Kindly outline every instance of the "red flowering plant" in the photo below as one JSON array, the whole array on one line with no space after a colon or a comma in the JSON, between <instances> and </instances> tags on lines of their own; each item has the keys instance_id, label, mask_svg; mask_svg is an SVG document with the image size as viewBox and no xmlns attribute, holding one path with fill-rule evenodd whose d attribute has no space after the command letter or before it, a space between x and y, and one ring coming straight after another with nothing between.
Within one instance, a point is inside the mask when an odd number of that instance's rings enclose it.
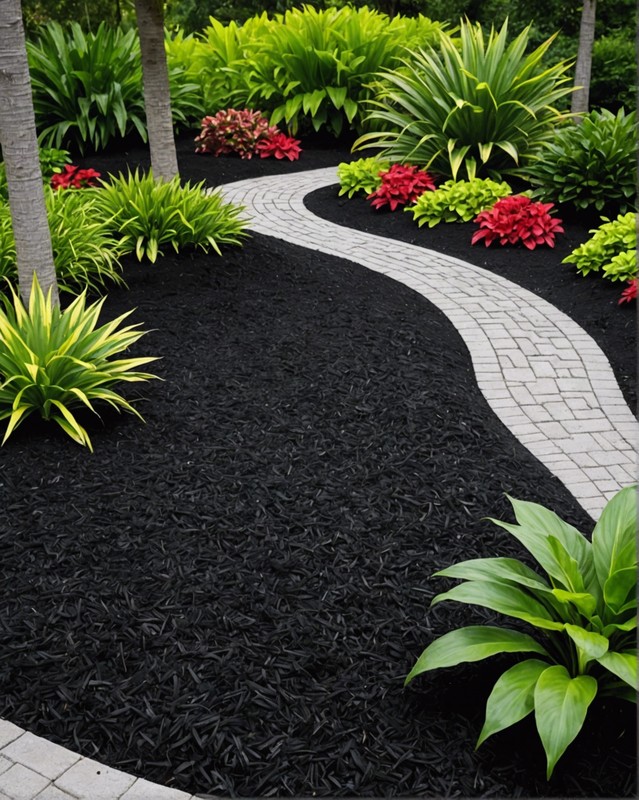
<instances>
[{"instance_id":1,"label":"red flowering plant","mask_svg":"<svg viewBox=\"0 0 639 800\"><path fill-rule=\"evenodd\" d=\"M281 132L277 132L257 142L256 151L263 158L273 156L279 160L287 158L291 161L298 159L301 151L300 145L300 141L293 138Z\"/></svg>"},{"instance_id":2,"label":"red flowering plant","mask_svg":"<svg viewBox=\"0 0 639 800\"><path fill-rule=\"evenodd\" d=\"M628 285L623 291L619 300L618 299L618 304L632 301L637 299L637 277L628 281Z\"/></svg>"},{"instance_id":3,"label":"red flowering plant","mask_svg":"<svg viewBox=\"0 0 639 800\"><path fill-rule=\"evenodd\" d=\"M61 172L54 173L51 179L51 186L54 190L71 188L78 189L96 185L96 181L100 178L101 173L89 168L84 169L70 164L66 164Z\"/></svg>"},{"instance_id":4,"label":"red flowering plant","mask_svg":"<svg viewBox=\"0 0 639 800\"><path fill-rule=\"evenodd\" d=\"M480 229L473 234L472 245L482 240L487 248L497 239L501 245L523 243L525 247L532 250L538 245L546 244L550 247L554 247L556 233L564 232L561 220L548 214L554 203L533 202L530 198L524 195L511 195L498 200L491 209L482 212L473 220L480 224Z\"/></svg>"},{"instance_id":5,"label":"red flowering plant","mask_svg":"<svg viewBox=\"0 0 639 800\"><path fill-rule=\"evenodd\" d=\"M393 164L388 171L380 172L381 183L375 191L367 196L374 208L379 209L388 204L392 212L399 206L403 206L413 202L426 191L435 189L434 179L426 172L410 165Z\"/></svg>"}]
</instances>

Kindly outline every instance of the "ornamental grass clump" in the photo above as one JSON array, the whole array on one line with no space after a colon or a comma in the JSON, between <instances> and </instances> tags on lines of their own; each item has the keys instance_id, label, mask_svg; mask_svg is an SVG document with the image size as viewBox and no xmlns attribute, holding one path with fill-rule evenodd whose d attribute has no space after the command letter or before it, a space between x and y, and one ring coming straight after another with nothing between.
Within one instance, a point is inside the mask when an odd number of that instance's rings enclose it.
<instances>
[{"instance_id":1,"label":"ornamental grass clump","mask_svg":"<svg viewBox=\"0 0 639 800\"><path fill-rule=\"evenodd\" d=\"M369 195L377 189L381 182L381 173L389 171L390 166L389 162L380 160L374 157L358 159L350 162L343 162L338 165L337 174L340 185L339 196L347 194L350 199L356 194L363 193Z\"/></svg>"},{"instance_id":2,"label":"ornamental grass clump","mask_svg":"<svg viewBox=\"0 0 639 800\"><path fill-rule=\"evenodd\" d=\"M465 561L439 571L434 576L460 579L464 582L434 597L430 605L449 600L489 609L532 626L534 636L516 630L485 625L473 625L446 633L425 649L406 678L406 684L427 671L478 661L504 652L535 654L507 670L497 681L487 701L485 722L479 736L477 748L489 737L515 724L532 712L547 759L546 779L550 778L556 764L581 729L594 697L614 696L636 703L637 693L637 553L636 544L637 510L636 486L622 489L607 502L590 540L551 511L537 504L511 499L517 524L491 520L515 536L537 563L540 573L516 559L497 557Z\"/></svg>"},{"instance_id":3,"label":"ornamental grass clump","mask_svg":"<svg viewBox=\"0 0 639 800\"><path fill-rule=\"evenodd\" d=\"M491 209L480 213L475 219L481 228L474 233L471 241L473 245L483 240L486 247L497 241L502 245L522 243L525 247L531 250L540 245L555 246L555 234L564 232L560 219L552 217L549 213L554 204L535 202L525 195L506 196L497 201Z\"/></svg>"},{"instance_id":4,"label":"ornamental grass clump","mask_svg":"<svg viewBox=\"0 0 639 800\"><path fill-rule=\"evenodd\" d=\"M142 418L138 411L113 388L119 383L145 381L158 377L136 369L156 359L152 357L114 359L144 335L138 324L118 327L133 312L128 312L97 328L104 299L87 306L85 290L64 310L52 303L50 291L45 297L34 273L28 311L14 289L10 287L11 297L2 295L0 311L0 420L8 420L2 444L29 415L38 412L43 419L55 422L75 441L93 450L89 435L74 412L75 408L87 408L97 415L94 405L96 401L104 402L119 411L124 410Z\"/></svg>"},{"instance_id":5,"label":"ornamental grass clump","mask_svg":"<svg viewBox=\"0 0 639 800\"><path fill-rule=\"evenodd\" d=\"M435 184L432 176L417 167L407 165L393 164L389 170L380 174L380 184L375 191L368 195L374 209L379 209L389 205L392 212L399 207L415 202L424 192L435 190Z\"/></svg>"},{"instance_id":6,"label":"ornamental grass clump","mask_svg":"<svg viewBox=\"0 0 639 800\"><path fill-rule=\"evenodd\" d=\"M493 28L486 41L480 23L461 22L459 40L442 31L438 46L413 50L401 60L402 68L380 73L381 92L367 104L366 123L369 131L355 142L354 149L381 148L380 156L395 162L417 164L438 174L455 178L461 173L469 178L490 176L496 179L516 173L530 152L551 134L553 124L561 117L554 107L555 102L571 92L570 79L566 75L567 61L549 67L542 63L555 36L528 53L529 26L509 43L507 21L497 33Z\"/></svg>"},{"instance_id":7,"label":"ornamental grass clump","mask_svg":"<svg viewBox=\"0 0 639 800\"><path fill-rule=\"evenodd\" d=\"M470 180L448 180L433 191L426 192L419 197L414 205L406 208L405 211L410 212L420 227L427 223L430 228L442 222L469 222L481 212L490 208L501 198L511 194L511 187L505 182L497 182L490 179L475 178Z\"/></svg>"}]
</instances>

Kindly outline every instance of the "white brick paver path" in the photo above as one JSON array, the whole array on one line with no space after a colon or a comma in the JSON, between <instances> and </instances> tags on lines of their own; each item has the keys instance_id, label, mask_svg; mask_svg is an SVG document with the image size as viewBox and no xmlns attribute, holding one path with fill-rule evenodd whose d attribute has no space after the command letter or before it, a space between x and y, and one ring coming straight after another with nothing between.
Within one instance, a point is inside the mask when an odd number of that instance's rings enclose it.
<instances>
[{"instance_id":1,"label":"white brick paver path","mask_svg":"<svg viewBox=\"0 0 639 800\"><path fill-rule=\"evenodd\" d=\"M588 334L551 304L503 278L459 260L429 250L345 228L315 217L302 204L305 194L337 181L335 167L326 169L248 180L220 187L226 199L246 206L252 230L318 251L348 259L385 274L415 289L444 312L461 334L470 351L479 387L495 412L516 437L561 480L594 519L615 491L635 482L635 449L639 428L622 395L606 357ZM27 732L9 722L0 720L0 800L196 800L197 796L157 785L105 766Z\"/></svg>"}]
</instances>

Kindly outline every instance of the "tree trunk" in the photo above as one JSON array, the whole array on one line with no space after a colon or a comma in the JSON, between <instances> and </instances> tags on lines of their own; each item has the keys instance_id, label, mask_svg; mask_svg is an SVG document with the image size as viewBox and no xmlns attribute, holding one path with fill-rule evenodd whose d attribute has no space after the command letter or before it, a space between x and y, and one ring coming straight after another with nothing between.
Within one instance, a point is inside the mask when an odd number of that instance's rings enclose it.
<instances>
[{"instance_id":1,"label":"tree trunk","mask_svg":"<svg viewBox=\"0 0 639 800\"><path fill-rule=\"evenodd\" d=\"M0 138L6 170L10 209L16 249L19 286L24 301L28 303L34 271L45 294L51 288L53 301L59 304L59 299L50 234L46 210L39 156L34 110L20 0L0 0Z\"/></svg>"},{"instance_id":2,"label":"tree trunk","mask_svg":"<svg viewBox=\"0 0 639 800\"><path fill-rule=\"evenodd\" d=\"M595 30L596 10L596 0L583 0L577 59L575 69L575 90L572 95L571 113L587 113L589 108L589 93L591 76L592 54ZM575 121L580 123L580 118L576 117Z\"/></svg>"},{"instance_id":3,"label":"tree trunk","mask_svg":"<svg viewBox=\"0 0 639 800\"><path fill-rule=\"evenodd\" d=\"M150 149L151 165L155 177L169 180L178 174L178 168L172 120L167 61L164 40L164 17L162 0L135 0L137 22L140 39L143 75L145 108Z\"/></svg>"}]
</instances>

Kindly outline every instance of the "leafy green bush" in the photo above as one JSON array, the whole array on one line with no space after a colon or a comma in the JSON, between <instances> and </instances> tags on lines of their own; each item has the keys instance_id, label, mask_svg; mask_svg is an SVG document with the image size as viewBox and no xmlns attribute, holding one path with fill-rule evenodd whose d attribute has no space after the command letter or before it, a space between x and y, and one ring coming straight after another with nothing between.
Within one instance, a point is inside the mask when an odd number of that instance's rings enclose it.
<instances>
[{"instance_id":1,"label":"leafy green bush","mask_svg":"<svg viewBox=\"0 0 639 800\"><path fill-rule=\"evenodd\" d=\"M469 178L488 175L495 178L514 173L530 151L549 135L559 114L552 105L571 90L564 75L568 65L561 63L545 69L540 63L552 41L552 37L531 53L526 53L529 28L524 29L509 45L507 23L497 33L493 28L486 42L480 26L467 21L461 24L461 45L447 33L441 33L439 48L421 49L402 59L403 68L381 74L385 84L377 98L369 102L367 120L374 128L355 142L354 149L381 148L381 156L400 163L409 162L445 176L456 178L463 166Z\"/></svg>"},{"instance_id":2,"label":"leafy green bush","mask_svg":"<svg viewBox=\"0 0 639 800\"><path fill-rule=\"evenodd\" d=\"M636 616L637 551L635 537L637 522L636 487L627 487L616 494L605 507L590 540L542 505L511 499L518 525L492 520L513 535L525 547L548 577L543 577L517 559L497 557L464 561L434 574L465 581L433 598L431 605L448 600L484 607L531 625L540 633L538 639L515 630L489 626L471 626L448 632L426 648L406 678L406 684L426 671L484 659L503 652L532 653L536 656L514 665L499 678L486 704L486 718L477 747L490 736L518 722L534 710L536 724L547 758L547 775L549 779L558 760L581 729L589 707L595 696L617 696L635 703L637 685Z\"/></svg>"},{"instance_id":3,"label":"leafy green bush","mask_svg":"<svg viewBox=\"0 0 639 800\"><path fill-rule=\"evenodd\" d=\"M40 166L44 182L48 184L53 175L62 171L62 168L71 161L70 154L65 150L50 148L40 148L39 152ZM8 194L5 163L2 161L0 164L0 200L8 200Z\"/></svg>"},{"instance_id":4,"label":"leafy green bush","mask_svg":"<svg viewBox=\"0 0 639 800\"><path fill-rule=\"evenodd\" d=\"M145 334L137 329L138 325L129 325L116 330L131 311L96 329L104 299L86 307L86 292L81 293L64 311L52 304L50 292L46 299L34 274L28 312L14 289L10 289L12 297L2 296L4 310L0 309L0 419L9 419L2 444L32 412L39 412L43 419L54 421L75 441L93 450L89 436L72 411L76 407L86 406L96 414L93 404L96 400L141 416L113 387L121 382L145 381L156 376L137 371L137 367L157 359L147 357L112 360L113 356L124 351Z\"/></svg>"},{"instance_id":5,"label":"leafy green bush","mask_svg":"<svg viewBox=\"0 0 639 800\"><path fill-rule=\"evenodd\" d=\"M41 145L54 147L73 146L83 153L88 145L95 150L103 149L112 139L136 132L146 142L146 131L139 41L134 29L109 28L102 23L95 32L85 34L78 23L71 23L67 32L58 23L52 22L41 28L38 39L27 44L37 126ZM198 101L198 87L184 82L182 68L174 67L169 74L174 124L178 127L186 125L200 114L202 101Z\"/></svg>"},{"instance_id":6,"label":"leafy green bush","mask_svg":"<svg viewBox=\"0 0 639 800\"><path fill-rule=\"evenodd\" d=\"M617 31L613 30L595 38L592 51L592 67L589 97L590 107L603 108L616 111L621 107L632 108L636 106L637 78L637 68L634 36L632 31ZM633 15L628 15L630 21Z\"/></svg>"},{"instance_id":7,"label":"leafy green bush","mask_svg":"<svg viewBox=\"0 0 639 800\"><path fill-rule=\"evenodd\" d=\"M422 37L422 41L434 40L442 26L428 21L409 23L402 17L392 19L365 6L357 9L348 6L318 10L308 4L300 9L296 7L259 28L259 36L245 44L245 52L248 62L249 103L271 112L271 124L285 123L294 135L302 125L317 131L324 129L338 137L345 125L361 129L362 102L373 95L371 85L378 70L393 68L409 36Z\"/></svg>"},{"instance_id":8,"label":"leafy green bush","mask_svg":"<svg viewBox=\"0 0 639 800\"><path fill-rule=\"evenodd\" d=\"M464 222L471 221L481 212L490 208L501 198L511 194L511 187L505 182L498 183L490 179L475 178L468 181L448 180L433 191L426 192L419 197L414 205L405 209L413 214L414 219L420 227L427 222L429 227L433 227L441 222Z\"/></svg>"},{"instance_id":9,"label":"leafy green bush","mask_svg":"<svg viewBox=\"0 0 639 800\"><path fill-rule=\"evenodd\" d=\"M182 186L178 176L168 182L153 179L152 171L140 176L137 169L135 173L111 178L109 183L104 182L102 188L93 190L96 201L96 214L99 219L119 241L123 253L135 253L139 261L145 257L154 263L162 245L170 244L176 252L185 247L198 247L206 251L212 248L220 255L220 244L240 244L246 225L239 217L241 207L223 201L218 192L204 192L204 182L192 185L188 181Z\"/></svg>"},{"instance_id":10,"label":"leafy green bush","mask_svg":"<svg viewBox=\"0 0 639 800\"><path fill-rule=\"evenodd\" d=\"M605 221L599 228L590 230L593 236L570 253L561 263L573 263L579 272L584 276L592 272L602 271L603 277L613 280L630 280L637 275L636 249L637 245L636 215L631 211L612 220L602 217Z\"/></svg>"},{"instance_id":11,"label":"leafy green bush","mask_svg":"<svg viewBox=\"0 0 639 800\"><path fill-rule=\"evenodd\" d=\"M343 162L338 165L337 171L340 187L339 196L347 194L350 199L355 193L364 193L369 194L375 191L381 183L381 177L380 173L389 170L389 162L380 160L374 157L360 159L349 162Z\"/></svg>"},{"instance_id":12,"label":"leafy green bush","mask_svg":"<svg viewBox=\"0 0 639 800\"><path fill-rule=\"evenodd\" d=\"M75 295L84 290L100 294L109 283L123 284L119 259L121 247L117 238L112 235L103 221L99 219L96 200L91 190L72 191L68 190L55 191L45 185L45 198L57 278L60 291ZM17 283L16 253L9 206L0 202L0 276L7 278L13 283Z\"/></svg>"},{"instance_id":13,"label":"leafy green bush","mask_svg":"<svg viewBox=\"0 0 639 800\"><path fill-rule=\"evenodd\" d=\"M533 186L539 187L533 194L560 203L570 204L579 209L593 208L608 213L623 213L632 208L636 192L636 148L637 128L635 111L628 114L621 108L616 115L607 110L591 111L578 126L571 122L557 128L553 139L543 144L524 171L525 176Z\"/></svg>"}]
</instances>

